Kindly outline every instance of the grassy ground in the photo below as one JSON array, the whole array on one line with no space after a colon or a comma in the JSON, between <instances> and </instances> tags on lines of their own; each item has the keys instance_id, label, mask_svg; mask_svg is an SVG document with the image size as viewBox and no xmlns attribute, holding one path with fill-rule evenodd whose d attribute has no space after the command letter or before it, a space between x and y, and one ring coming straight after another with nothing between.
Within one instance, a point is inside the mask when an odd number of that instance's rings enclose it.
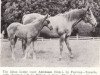
<instances>
[{"instance_id":1,"label":"grassy ground","mask_svg":"<svg viewBox=\"0 0 100 75\"><path fill-rule=\"evenodd\" d=\"M29 58L26 60L22 60L23 54L22 56L21 41L18 41L16 45L16 49L15 53L16 61L12 60L11 56L11 52L9 42L8 40L2 40L1 55L0 54L1 60L1 66L6 67L98 67L100 66L99 61L100 53L99 55L100 47L100 40L70 40L70 42L72 50L74 57L75 58L71 59L70 60L68 50L64 42L64 46L63 57L61 61L58 60L59 56L59 40L54 40L42 41L44 42L40 41L35 42L36 57L36 60L31 59L33 58Z\"/></svg>"}]
</instances>

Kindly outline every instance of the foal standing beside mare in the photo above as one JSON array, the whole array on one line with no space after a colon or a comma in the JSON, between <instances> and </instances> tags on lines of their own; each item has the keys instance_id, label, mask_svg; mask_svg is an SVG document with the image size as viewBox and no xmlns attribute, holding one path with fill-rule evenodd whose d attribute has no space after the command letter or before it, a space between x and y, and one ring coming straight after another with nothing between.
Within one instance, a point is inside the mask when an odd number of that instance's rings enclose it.
<instances>
[{"instance_id":1,"label":"foal standing beside mare","mask_svg":"<svg viewBox=\"0 0 100 75\"><path fill-rule=\"evenodd\" d=\"M90 8L91 7L85 7L87 8L78 9L74 9L69 11L62 14L59 14L55 16L48 18L48 19L50 22L50 24L53 28L54 29L50 31L47 27L44 27L41 31L40 36L41 34L43 38L44 37L46 36L50 38L60 38L60 55L59 60L61 60L62 56L63 46L63 42L65 42L70 54L71 59L73 57L72 50L69 43L69 36L70 36L74 26L76 25L82 20L88 23L90 23L94 28L97 24L97 22ZM25 21L22 22L25 24Z\"/></svg>"},{"instance_id":2,"label":"foal standing beside mare","mask_svg":"<svg viewBox=\"0 0 100 75\"><path fill-rule=\"evenodd\" d=\"M33 47L33 54L35 52L34 49L34 42L39 34L43 27L46 26L51 30L52 28L53 27L49 25L50 21L46 20L48 17L48 15L47 15L42 18L40 18L32 22L27 25L23 25L19 23L16 23L16 22L9 25L7 29L9 39L11 44L12 54L12 58L15 59L14 54L15 45L17 40L17 38L19 38L23 40L27 46L25 49L26 49L25 52L25 57L24 58L25 60L28 55L29 50L29 46L31 43L31 41L33 45L32 49Z\"/></svg>"}]
</instances>

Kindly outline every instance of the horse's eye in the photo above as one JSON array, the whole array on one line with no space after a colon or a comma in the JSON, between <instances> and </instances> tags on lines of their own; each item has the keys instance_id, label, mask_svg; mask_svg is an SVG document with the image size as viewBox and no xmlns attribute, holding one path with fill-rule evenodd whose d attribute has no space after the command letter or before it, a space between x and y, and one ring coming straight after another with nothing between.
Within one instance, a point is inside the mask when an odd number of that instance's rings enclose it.
<instances>
[{"instance_id":1,"label":"horse's eye","mask_svg":"<svg viewBox=\"0 0 100 75\"><path fill-rule=\"evenodd\" d=\"M48 25L50 22L48 19L47 21Z\"/></svg>"},{"instance_id":2,"label":"horse's eye","mask_svg":"<svg viewBox=\"0 0 100 75\"><path fill-rule=\"evenodd\" d=\"M89 12L86 14L91 15Z\"/></svg>"},{"instance_id":3,"label":"horse's eye","mask_svg":"<svg viewBox=\"0 0 100 75\"><path fill-rule=\"evenodd\" d=\"M89 13L88 15L90 16L92 14Z\"/></svg>"}]
</instances>

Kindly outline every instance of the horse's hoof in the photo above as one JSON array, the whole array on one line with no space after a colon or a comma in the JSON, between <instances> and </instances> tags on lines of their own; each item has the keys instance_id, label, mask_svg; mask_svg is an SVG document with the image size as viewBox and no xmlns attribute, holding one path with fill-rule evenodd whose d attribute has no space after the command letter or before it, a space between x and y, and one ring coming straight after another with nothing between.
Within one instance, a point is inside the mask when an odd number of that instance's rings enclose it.
<instances>
[{"instance_id":1,"label":"horse's hoof","mask_svg":"<svg viewBox=\"0 0 100 75\"><path fill-rule=\"evenodd\" d=\"M15 60L16 60L14 56L15 55L12 55L12 59Z\"/></svg>"},{"instance_id":2,"label":"horse's hoof","mask_svg":"<svg viewBox=\"0 0 100 75\"><path fill-rule=\"evenodd\" d=\"M25 55L25 53L22 53L22 55Z\"/></svg>"},{"instance_id":3,"label":"horse's hoof","mask_svg":"<svg viewBox=\"0 0 100 75\"><path fill-rule=\"evenodd\" d=\"M36 60L36 58L31 58L34 60Z\"/></svg>"},{"instance_id":4,"label":"horse's hoof","mask_svg":"<svg viewBox=\"0 0 100 75\"><path fill-rule=\"evenodd\" d=\"M35 56L33 56L32 59L35 60L38 58Z\"/></svg>"},{"instance_id":5,"label":"horse's hoof","mask_svg":"<svg viewBox=\"0 0 100 75\"><path fill-rule=\"evenodd\" d=\"M72 55L70 55L71 60L73 58L75 57Z\"/></svg>"},{"instance_id":6,"label":"horse's hoof","mask_svg":"<svg viewBox=\"0 0 100 75\"><path fill-rule=\"evenodd\" d=\"M30 55L28 55L28 58L32 58L32 56Z\"/></svg>"},{"instance_id":7,"label":"horse's hoof","mask_svg":"<svg viewBox=\"0 0 100 75\"><path fill-rule=\"evenodd\" d=\"M16 59L13 57L12 59L15 61Z\"/></svg>"},{"instance_id":8,"label":"horse's hoof","mask_svg":"<svg viewBox=\"0 0 100 75\"><path fill-rule=\"evenodd\" d=\"M59 61L61 61L61 58L59 58Z\"/></svg>"},{"instance_id":9,"label":"horse's hoof","mask_svg":"<svg viewBox=\"0 0 100 75\"><path fill-rule=\"evenodd\" d=\"M62 57L59 57L59 61L63 60L62 59Z\"/></svg>"},{"instance_id":10,"label":"horse's hoof","mask_svg":"<svg viewBox=\"0 0 100 75\"><path fill-rule=\"evenodd\" d=\"M22 59L22 60L26 60L26 57L25 57L23 58Z\"/></svg>"}]
</instances>

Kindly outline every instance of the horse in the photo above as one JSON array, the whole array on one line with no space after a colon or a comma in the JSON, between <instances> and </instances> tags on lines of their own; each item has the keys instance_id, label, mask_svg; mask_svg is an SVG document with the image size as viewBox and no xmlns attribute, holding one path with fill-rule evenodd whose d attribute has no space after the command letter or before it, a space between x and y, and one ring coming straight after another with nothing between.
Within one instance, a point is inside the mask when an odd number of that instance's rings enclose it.
<instances>
[{"instance_id":1,"label":"horse","mask_svg":"<svg viewBox=\"0 0 100 75\"><path fill-rule=\"evenodd\" d=\"M10 42L11 45L10 45L12 52L12 57L15 61L14 52L15 46L17 39L18 38L22 39L25 43L27 46L28 47L24 47L25 51L25 55L23 59L26 59L28 55L29 51L29 46L32 42L33 46L32 49L33 47L32 51L33 49L33 53L35 53L34 48L34 40L35 42L40 32L44 26L47 26L51 31L52 27L52 26L49 25L50 21L48 19L47 21L48 15L45 16L36 20L32 22L27 25L23 25L20 23L16 22L12 23L8 26L7 31Z\"/></svg>"},{"instance_id":2,"label":"horse","mask_svg":"<svg viewBox=\"0 0 100 75\"><path fill-rule=\"evenodd\" d=\"M50 24L53 28L54 29L50 31L47 27L44 27L41 31L40 35L38 36L53 38L60 38L59 42L60 40L60 53L59 60L63 59L62 58L63 47L63 43L65 42L68 49L69 50L70 58L73 58L74 57L72 51L71 46L70 48L69 38L71 34L72 30L73 32L73 27L77 25L79 22L83 20L84 22L89 23L93 26L91 27L96 27L97 26L97 22L96 19L93 14L90 7L84 7L86 8L76 9L70 10L70 11L58 14L47 19L50 21Z\"/></svg>"}]
</instances>

